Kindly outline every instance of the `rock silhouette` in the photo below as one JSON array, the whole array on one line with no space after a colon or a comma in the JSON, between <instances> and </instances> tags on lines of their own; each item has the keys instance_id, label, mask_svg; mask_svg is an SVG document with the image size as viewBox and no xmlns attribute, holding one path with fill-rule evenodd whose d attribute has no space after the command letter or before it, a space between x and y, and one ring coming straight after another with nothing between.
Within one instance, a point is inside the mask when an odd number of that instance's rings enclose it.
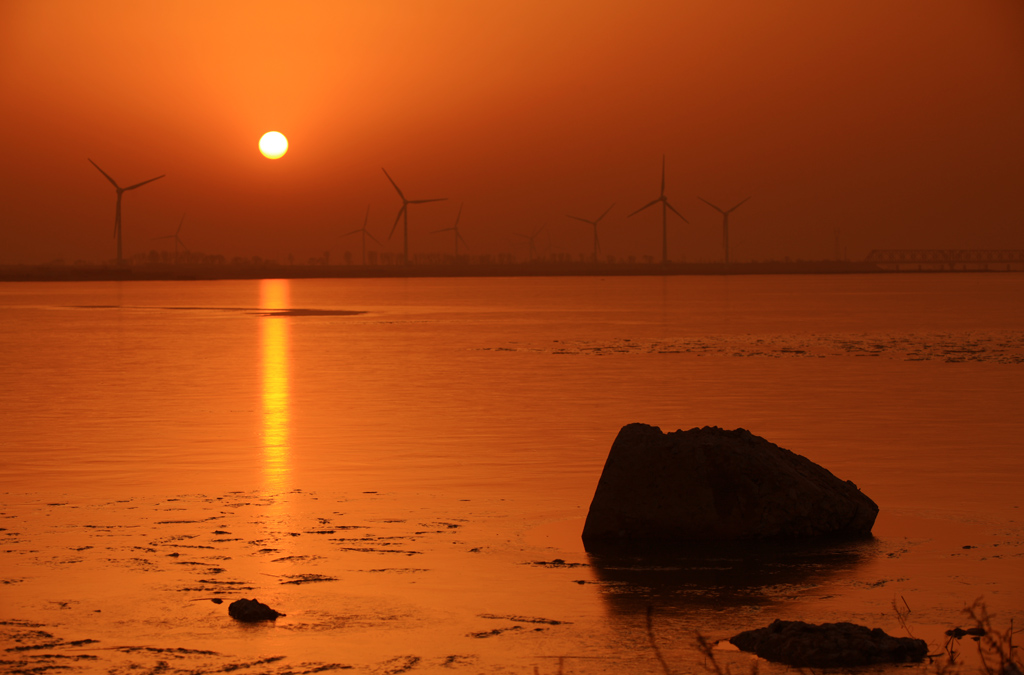
<instances>
[{"instance_id":1,"label":"rock silhouette","mask_svg":"<svg viewBox=\"0 0 1024 675\"><path fill-rule=\"evenodd\" d=\"M810 624L800 621L783 621L777 619L767 627L743 632L729 639L732 644L744 651L752 652L763 658L798 668L818 668L853 667L885 663L920 662L928 654L927 644L921 639L891 637L879 628L872 629L847 622L839 623Z\"/></svg>"},{"instance_id":2,"label":"rock silhouette","mask_svg":"<svg viewBox=\"0 0 1024 675\"><path fill-rule=\"evenodd\" d=\"M879 508L851 482L840 480L826 469L743 429L727 430L712 426L664 434L658 427L637 423L624 426L614 441L593 497L582 535L588 550L603 545L647 543L667 544L694 541L758 540L824 537L869 537Z\"/></svg>"},{"instance_id":3,"label":"rock silhouette","mask_svg":"<svg viewBox=\"0 0 1024 675\"><path fill-rule=\"evenodd\" d=\"M253 622L271 620L276 620L277 617L284 615L255 599L239 599L230 604L228 610L230 616L238 621L247 622Z\"/></svg>"}]
</instances>

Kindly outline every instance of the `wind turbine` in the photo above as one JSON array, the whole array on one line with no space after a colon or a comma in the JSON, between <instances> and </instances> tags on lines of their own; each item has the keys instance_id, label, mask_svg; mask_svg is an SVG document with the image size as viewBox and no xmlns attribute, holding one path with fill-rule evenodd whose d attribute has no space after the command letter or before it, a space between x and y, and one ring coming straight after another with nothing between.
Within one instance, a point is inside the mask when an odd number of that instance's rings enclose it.
<instances>
[{"instance_id":1,"label":"wind turbine","mask_svg":"<svg viewBox=\"0 0 1024 675\"><path fill-rule=\"evenodd\" d=\"M747 201L750 197L745 198L730 209L724 210L708 201L698 196L699 199L718 211L723 215L723 242L725 259L725 263L729 264L729 243L728 222L729 214Z\"/></svg>"},{"instance_id":2,"label":"wind turbine","mask_svg":"<svg viewBox=\"0 0 1024 675\"><path fill-rule=\"evenodd\" d=\"M690 222L678 212L668 201L665 195L665 155L663 155L663 160L661 186L661 192L659 197L651 202L630 214L629 218L661 201L663 208L663 255L662 264L668 263L667 250L667 213L670 209L685 222Z\"/></svg>"},{"instance_id":3,"label":"wind turbine","mask_svg":"<svg viewBox=\"0 0 1024 675\"><path fill-rule=\"evenodd\" d=\"M362 265L366 266L366 237L369 237L379 245L383 245L367 230L368 216L370 207L368 205L364 221L363 227L344 234L343 236L349 236L356 233L362 233Z\"/></svg>"},{"instance_id":4,"label":"wind turbine","mask_svg":"<svg viewBox=\"0 0 1024 675\"><path fill-rule=\"evenodd\" d=\"M186 215L184 213L180 222L175 234L153 238L154 241L164 239L173 238L175 246L175 263L178 263L178 249L179 243L183 249L184 247L185 253L189 252L187 248L181 240L179 235Z\"/></svg>"},{"instance_id":5,"label":"wind turbine","mask_svg":"<svg viewBox=\"0 0 1024 675\"><path fill-rule=\"evenodd\" d=\"M437 233L447 231L454 231L455 257L456 262L458 261L459 253L459 243L460 239L468 248L468 244L459 232L458 225L461 215L463 204L460 204L460 206L454 226L433 231L433 233Z\"/></svg>"},{"instance_id":6,"label":"wind turbine","mask_svg":"<svg viewBox=\"0 0 1024 675\"><path fill-rule=\"evenodd\" d=\"M598 259L598 253L600 249L598 237L598 230L597 225L608 213L615 206L614 202L611 206L595 220L588 220L580 217L568 215L567 217L593 225L594 231L594 246L593 261L596 263Z\"/></svg>"},{"instance_id":7,"label":"wind turbine","mask_svg":"<svg viewBox=\"0 0 1024 675\"><path fill-rule=\"evenodd\" d=\"M544 228L546 226L542 225L534 231L532 235L518 234L516 235L528 239L528 251L529 261L532 262L533 256L536 252L535 242L536 238Z\"/></svg>"},{"instance_id":8,"label":"wind turbine","mask_svg":"<svg viewBox=\"0 0 1024 675\"><path fill-rule=\"evenodd\" d=\"M96 168L113 184L117 191L117 196L114 227L114 235L117 240L117 266L123 265L122 253L121 218L121 202L122 196L125 191L132 190L159 179L166 175L163 175L123 188L119 186L116 182L93 161L89 159L90 163Z\"/></svg>"},{"instance_id":9,"label":"wind turbine","mask_svg":"<svg viewBox=\"0 0 1024 675\"><path fill-rule=\"evenodd\" d=\"M408 212L407 208L409 204L418 204L445 200L448 198L441 198L418 200L408 200L395 182L386 171L382 168L385 174L398 193L403 203L401 208L397 214L393 228L389 236L389 241L397 227L399 220L403 219L403 235L404 243L403 254L405 263L409 264L408 247L408 220L407 216Z\"/></svg>"}]
</instances>

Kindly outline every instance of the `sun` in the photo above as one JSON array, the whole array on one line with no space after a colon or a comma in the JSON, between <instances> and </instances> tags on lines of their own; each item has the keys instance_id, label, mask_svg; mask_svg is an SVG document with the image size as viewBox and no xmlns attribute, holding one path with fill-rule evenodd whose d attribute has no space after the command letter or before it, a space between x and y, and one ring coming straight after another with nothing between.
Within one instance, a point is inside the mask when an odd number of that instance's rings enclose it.
<instances>
[{"instance_id":1,"label":"sun","mask_svg":"<svg viewBox=\"0 0 1024 675\"><path fill-rule=\"evenodd\" d=\"M285 136L279 132L275 131L271 131L264 134L259 141L259 150L266 158L275 159L282 157L288 150L288 142Z\"/></svg>"}]
</instances>

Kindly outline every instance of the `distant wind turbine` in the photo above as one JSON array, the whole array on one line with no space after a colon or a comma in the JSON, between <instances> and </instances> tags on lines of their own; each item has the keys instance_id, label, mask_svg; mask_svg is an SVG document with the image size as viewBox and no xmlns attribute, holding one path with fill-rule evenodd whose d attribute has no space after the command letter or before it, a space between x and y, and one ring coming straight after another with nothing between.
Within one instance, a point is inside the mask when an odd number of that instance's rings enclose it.
<instances>
[{"instance_id":1,"label":"distant wind turbine","mask_svg":"<svg viewBox=\"0 0 1024 675\"><path fill-rule=\"evenodd\" d=\"M447 200L447 198L440 198L417 200L410 200L405 197L404 194L387 172L382 168L386 176L393 186L402 200L403 204L397 215L391 232L389 235L389 241L397 227L399 220L403 220L403 233L404 245L403 249L404 263L409 264L408 245L408 205Z\"/></svg>"},{"instance_id":2,"label":"distant wind turbine","mask_svg":"<svg viewBox=\"0 0 1024 675\"><path fill-rule=\"evenodd\" d=\"M536 254L535 240L544 228L545 226L543 225L538 228L530 235L521 234L517 233L518 236L528 239L528 251L529 261L532 262L534 254Z\"/></svg>"},{"instance_id":3,"label":"distant wind turbine","mask_svg":"<svg viewBox=\"0 0 1024 675\"><path fill-rule=\"evenodd\" d=\"M132 190L159 179L165 176L165 174L124 188L120 187L113 178L101 169L96 163L89 159L90 163L96 168L113 184L117 191L117 196L114 227L114 235L117 240L117 263L119 266L123 265L122 251L121 204L122 196L125 191Z\"/></svg>"},{"instance_id":4,"label":"distant wind turbine","mask_svg":"<svg viewBox=\"0 0 1024 675\"><path fill-rule=\"evenodd\" d=\"M747 201L750 197L745 198L730 209L724 210L708 201L698 196L699 199L718 211L723 215L723 235L724 257L725 263L729 263L730 259L729 254L729 239L728 222L729 214Z\"/></svg>"},{"instance_id":5,"label":"distant wind turbine","mask_svg":"<svg viewBox=\"0 0 1024 675\"><path fill-rule=\"evenodd\" d=\"M180 238L180 233L185 217L184 213L176 231L173 235L167 235L153 238L154 242L156 240L174 238L175 250L174 259L176 264L178 261L178 249L179 245L188 253L189 251L187 247Z\"/></svg>"},{"instance_id":6,"label":"distant wind turbine","mask_svg":"<svg viewBox=\"0 0 1024 675\"><path fill-rule=\"evenodd\" d=\"M670 209L685 222L690 222L670 204L665 195L665 155L663 155L663 162L660 197L651 202L630 214L629 218L661 201L663 208L663 254L662 263L668 263L667 248L667 213Z\"/></svg>"},{"instance_id":7,"label":"distant wind turbine","mask_svg":"<svg viewBox=\"0 0 1024 675\"><path fill-rule=\"evenodd\" d=\"M598 259L598 253L600 249L598 234L598 223L608 214L615 204L613 203L610 207L595 220L588 220L580 217L568 215L567 217L593 225L594 246L593 261L596 263Z\"/></svg>"},{"instance_id":8,"label":"distant wind turbine","mask_svg":"<svg viewBox=\"0 0 1024 675\"><path fill-rule=\"evenodd\" d=\"M459 210L453 227L445 228L433 231L433 233L436 233L448 231L454 231L455 260L458 261L459 253L459 243L460 239L468 248L468 244L462 236L458 228L458 226L461 215L463 204L460 204Z\"/></svg>"},{"instance_id":9,"label":"distant wind turbine","mask_svg":"<svg viewBox=\"0 0 1024 675\"><path fill-rule=\"evenodd\" d=\"M368 237L377 243L377 244L382 246L382 244L367 230L368 216L370 208L368 205L364 219L363 227L344 234L343 236L349 236L356 233L362 233L362 265L366 266L366 238Z\"/></svg>"}]
</instances>

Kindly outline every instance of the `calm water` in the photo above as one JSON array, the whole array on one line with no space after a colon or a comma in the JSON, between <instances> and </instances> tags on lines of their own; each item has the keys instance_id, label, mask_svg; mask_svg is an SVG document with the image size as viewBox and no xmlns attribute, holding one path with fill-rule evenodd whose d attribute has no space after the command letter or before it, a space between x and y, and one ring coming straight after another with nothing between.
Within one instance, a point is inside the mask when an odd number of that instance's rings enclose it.
<instances>
[{"instance_id":1,"label":"calm water","mask_svg":"<svg viewBox=\"0 0 1024 675\"><path fill-rule=\"evenodd\" d=\"M453 571L451 582L557 557L587 560L576 539L605 457L619 427L638 420L670 430L707 425L747 428L852 480L880 505L879 550L854 552L838 591L798 574L828 617L864 601L853 613L877 617L897 591L914 595L936 625L982 593L993 606L1019 612L1024 595L1020 488L1024 480L1024 275L1010 274L828 276L329 280L38 284L0 284L0 491L24 534L18 565L29 565L43 535L69 548L45 504L64 504L109 514L112 504L134 504L117 522L156 528L137 507L201 513L214 498L241 492L267 518L290 518L314 526L326 499L347 500L366 522L433 504L448 522L487 523L480 548L521 539L525 558L435 565ZM570 576L575 599L560 597L557 584L547 591L550 608L574 615L578 633L543 644L490 640L483 657L553 672L554 661L514 662L514 658L553 659L575 645L595 658L622 658L647 640L636 617L651 596L614 592L645 584L596 565L546 571ZM32 573L3 572L17 598L5 618L48 622L42 604L58 600L34 587ZM711 605L741 607L719 623L752 628L751 607L780 602L775 576L758 583L762 600ZM510 615L527 613L508 599L548 584L518 572L502 578ZM962 560L969 534L1016 555ZM673 617L663 629L677 638L696 626L683 601L672 600ZM329 660L328 649L297 629L276 640ZM365 655L366 668L388 668L386 643L370 641L379 649ZM404 581L369 584L380 593L418 593ZM89 558L89 583L104 586L104 564ZM917 555L903 568L877 568L900 558L901 545ZM225 638L184 633L190 646ZM82 510L64 523L67 528L88 526ZM885 587L869 597L863 594L882 574ZM470 614L481 589L460 600ZM294 555L330 555L312 545ZM159 595L142 581L138 593ZM658 593L678 594L671 582Z\"/></svg>"}]
</instances>

